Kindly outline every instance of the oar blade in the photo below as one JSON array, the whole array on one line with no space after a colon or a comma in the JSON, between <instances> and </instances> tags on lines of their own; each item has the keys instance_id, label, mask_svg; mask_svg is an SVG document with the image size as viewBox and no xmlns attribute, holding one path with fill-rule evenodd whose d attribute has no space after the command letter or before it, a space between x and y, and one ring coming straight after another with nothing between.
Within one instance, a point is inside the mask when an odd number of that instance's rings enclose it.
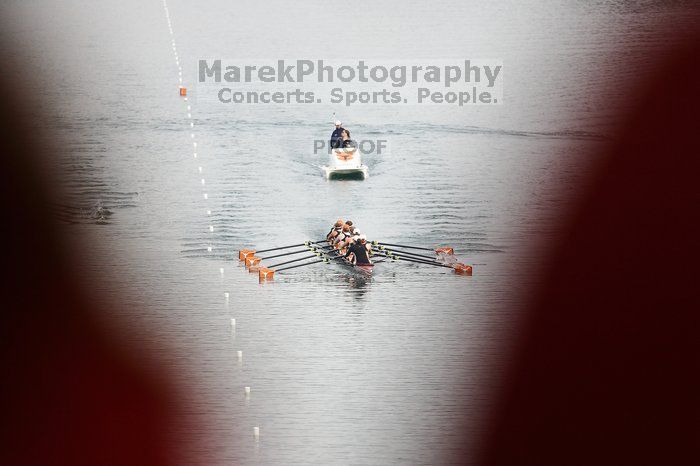
<instances>
[{"instance_id":1,"label":"oar blade","mask_svg":"<svg viewBox=\"0 0 700 466\"><path fill-rule=\"evenodd\" d=\"M253 255L253 256L246 257L245 262L245 266L249 268L249 267L254 266L260 264L261 260L261 258L257 257Z\"/></svg>"},{"instance_id":2,"label":"oar blade","mask_svg":"<svg viewBox=\"0 0 700 466\"><path fill-rule=\"evenodd\" d=\"M468 276L472 276L473 272L473 267L470 265L465 264L461 263L456 263L452 265L454 269L456 274L466 275Z\"/></svg>"},{"instance_id":3,"label":"oar blade","mask_svg":"<svg viewBox=\"0 0 700 466\"><path fill-rule=\"evenodd\" d=\"M261 267L260 267L258 271L259 279L261 281L268 281L273 279L275 271L272 269Z\"/></svg>"},{"instance_id":4,"label":"oar blade","mask_svg":"<svg viewBox=\"0 0 700 466\"><path fill-rule=\"evenodd\" d=\"M246 258L255 254L256 250L243 249L239 251L239 261L245 261Z\"/></svg>"}]
</instances>

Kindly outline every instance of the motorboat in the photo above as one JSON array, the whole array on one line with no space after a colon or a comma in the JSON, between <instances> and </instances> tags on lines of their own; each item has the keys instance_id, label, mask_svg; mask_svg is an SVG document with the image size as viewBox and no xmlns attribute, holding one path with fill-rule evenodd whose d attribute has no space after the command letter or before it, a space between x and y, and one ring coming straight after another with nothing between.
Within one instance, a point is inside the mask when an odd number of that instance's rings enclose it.
<instances>
[{"instance_id":1,"label":"motorboat","mask_svg":"<svg viewBox=\"0 0 700 466\"><path fill-rule=\"evenodd\" d=\"M344 148L332 148L329 157L329 161L327 166L322 167L327 179L351 178L364 179L368 177L368 167L362 163L361 152L357 147L346 147Z\"/></svg>"}]
</instances>

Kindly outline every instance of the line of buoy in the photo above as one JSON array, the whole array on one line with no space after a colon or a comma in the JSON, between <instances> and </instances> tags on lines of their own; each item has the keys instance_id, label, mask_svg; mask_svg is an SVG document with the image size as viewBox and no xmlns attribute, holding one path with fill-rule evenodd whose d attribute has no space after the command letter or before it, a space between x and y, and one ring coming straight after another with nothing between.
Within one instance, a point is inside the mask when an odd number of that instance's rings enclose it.
<instances>
[{"instance_id":1,"label":"line of buoy","mask_svg":"<svg viewBox=\"0 0 700 466\"><path fill-rule=\"evenodd\" d=\"M192 110L191 106L188 102L188 89L183 83L183 75L171 20L167 4L167 0L163 0L163 5L171 40L172 49L178 72L178 92L183 101L187 103L187 117L189 121L189 127L192 129L196 126L192 120ZM198 158L198 154L197 150L198 146L194 132L190 131L190 136L192 143L194 160ZM257 444L260 436L260 426L253 426L253 432L254 438ZM234 340L235 338L236 322L236 318L231 318L230 323ZM251 391L251 386L244 386L244 392L246 400L250 399ZM237 350L236 354L239 365L243 363L243 354L242 350ZM230 292L224 292L225 305L228 307L230 302ZM198 165L197 169L199 174L203 174L203 167ZM201 185L206 187L206 182L204 178L200 178ZM214 229L214 225L208 225L209 232L213 233ZM219 270L222 279L224 276L224 269L222 266ZM207 248L207 252L212 252L213 248L210 244ZM207 208L206 212L207 216L211 216L211 210ZM204 200L208 200L208 193L203 193Z\"/></svg>"}]
</instances>

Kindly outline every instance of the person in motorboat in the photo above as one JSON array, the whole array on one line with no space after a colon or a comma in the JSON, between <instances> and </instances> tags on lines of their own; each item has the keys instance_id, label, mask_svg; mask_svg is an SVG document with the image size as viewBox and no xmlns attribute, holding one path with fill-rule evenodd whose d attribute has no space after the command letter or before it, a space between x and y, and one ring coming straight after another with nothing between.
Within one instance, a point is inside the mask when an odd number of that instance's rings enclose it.
<instances>
[{"instance_id":1,"label":"person in motorboat","mask_svg":"<svg viewBox=\"0 0 700 466\"><path fill-rule=\"evenodd\" d=\"M341 140L342 142L341 133L346 130L342 126L341 121L337 120L335 122L335 129L332 133L330 141L331 148L337 148L341 146Z\"/></svg>"},{"instance_id":2,"label":"person in motorboat","mask_svg":"<svg viewBox=\"0 0 700 466\"><path fill-rule=\"evenodd\" d=\"M344 129L341 132L341 138L339 147L342 148L353 148L357 147L355 141L351 140L350 137L350 133L348 130Z\"/></svg>"},{"instance_id":3,"label":"person in motorboat","mask_svg":"<svg viewBox=\"0 0 700 466\"><path fill-rule=\"evenodd\" d=\"M345 255L354 265L371 265L372 263L370 258L371 246L367 243L365 235L360 235L357 241L353 241L349 246Z\"/></svg>"},{"instance_id":4,"label":"person in motorboat","mask_svg":"<svg viewBox=\"0 0 700 466\"><path fill-rule=\"evenodd\" d=\"M326 237L328 241L330 241L334 239L342 230L343 225L344 223L342 219L338 219Z\"/></svg>"}]
</instances>

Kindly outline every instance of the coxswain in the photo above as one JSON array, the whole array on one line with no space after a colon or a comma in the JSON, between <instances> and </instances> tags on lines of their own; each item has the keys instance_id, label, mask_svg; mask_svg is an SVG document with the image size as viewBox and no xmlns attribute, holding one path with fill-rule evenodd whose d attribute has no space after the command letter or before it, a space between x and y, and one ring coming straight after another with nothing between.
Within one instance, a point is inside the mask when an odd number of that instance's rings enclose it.
<instances>
[{"instance_id":1,"label":"coxswain","mask_svg":"<svg viewBox=\"0 0 700 466\"><path fill-rule=\"evenodd\" d=\"M372 263L369 256L371 251L371 246L367 243L365 235L360 235L357 241L353 241L349 246L345 255L345 257L350 259L355 265L371 265Z\"/></svg>"}]
</instances>

